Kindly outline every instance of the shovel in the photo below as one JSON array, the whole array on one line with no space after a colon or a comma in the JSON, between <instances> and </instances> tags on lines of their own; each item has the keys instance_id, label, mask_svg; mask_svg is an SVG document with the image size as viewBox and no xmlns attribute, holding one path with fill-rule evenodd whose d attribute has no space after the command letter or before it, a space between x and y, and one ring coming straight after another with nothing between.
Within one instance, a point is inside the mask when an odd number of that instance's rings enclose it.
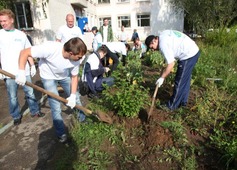
<instances>
[{"instance_id":1,"label":"shovel","mask_svg":"<svg viewBox=\"0 0 237 170\"><path fill-rule=\"evenodd\" d=\"M157 93L158 92L159 84L157 84L153 95L152 102L150 109L148 113L148 117L147 120L149 120L150 116L151 116L154 106Z\"/></svg>"},{"instance_id":2,"label":"shovel","mask_svg":"<svg viewBox=\"0 0 237 170\"><path fill-rule=\"evenodd\" d=\"M77 105L74 107L82 111L87 115L91 115L96 117L99 121L105 122L109 124L112 124L112 120L110 116L105 113L100 111L96 112L94 112L82 106L78 105ZM32 83L26 81L25 85L32 87L32 88L48 95L64 103L65 103L69 102L64 98L57 95L38 86ZM4 75L9 77L13 79L15 79L15 76L10 73L7 72L1 69L0 68L0 73L4 74Z\"/></svg>"}]
</instances>

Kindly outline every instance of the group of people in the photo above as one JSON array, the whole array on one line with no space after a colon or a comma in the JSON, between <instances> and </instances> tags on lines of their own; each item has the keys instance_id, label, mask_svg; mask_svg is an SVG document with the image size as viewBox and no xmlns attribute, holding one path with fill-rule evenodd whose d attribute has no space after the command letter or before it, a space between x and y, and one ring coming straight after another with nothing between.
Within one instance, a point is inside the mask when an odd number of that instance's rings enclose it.
<instances>
[{"instance_id":1,"label":"group of people","mask_svg":"<svg viewBox=\"0 0 237 170\"><path fill-rule=\"evenodd\" d=\"M9 77L0 74L0 76L5 82L8 95L9 109L11 115L13 119L14 125L20 125L22 116L20 112L20 106L18 102L17 94L18 86L22 84L32 117L43 117L45 114L41 112L32 88L25 85L26 81L31 82L31 78L36 74L36 68L33 59L38 58L40 59L38 64L40 76L45 89L58 95L57 85L60 85L64 90L67 96L67 106L73 109L76 104L81 105L80 96L78 92L78 80L79 67L84 59L87 52L87 47L83 41L83 37L80 28L74 25L74 15L70 14L66 15L66 24L59 28L56 37L56 41L48 41L41 44L32 46L24 33L14 28L14 13L8 9L4 9L0 11L0 23L2 28L0 31L0 67L4 70L16 76L15 80ZM198 47L194 41L184 34L178 31L172 30L166 30L160 33L159 36L151 35L146 38L145 45L141 42L135 29L133 39L134 43L134 50L138 49L142 49L141 57L148 50L158 50L162 53L167 64L167 66L155 83L160 87L175 65L177 59L177 70L175 78L173 93L170 99L166 104L161 106L162 109L174 110L187 105L192 71L199 58L200 52ZM120 59L126 65L125 58L130 47L123 42L113 42L113 35L111 26L108 23L108 19L104 19L104 25L98 29L94 26L91 30L95 36L93 42L93 53L88 56L85 62L81 79L87 82L92 96L97 96L97 93L103 91L103 84L110 86L114 83L114 79L110 75L117 67ZM61 107L59 101L49 96L48 101L50 106L53 122L59 142L67 142L67 137L63 120L61 114ZM85 121L85 115L81 110L76 110L80 122ZM108 58L112 58L113 64L107 61ZM108 77L104 77L104 73L110 73Z\"/></svg>"}]
</instances>

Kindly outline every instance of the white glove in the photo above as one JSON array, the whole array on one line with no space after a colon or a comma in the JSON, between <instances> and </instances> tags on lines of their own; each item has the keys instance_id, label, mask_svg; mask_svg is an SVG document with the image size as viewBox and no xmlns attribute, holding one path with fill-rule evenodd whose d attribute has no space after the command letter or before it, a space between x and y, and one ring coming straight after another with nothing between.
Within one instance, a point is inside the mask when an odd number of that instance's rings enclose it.
<instances>
[{"instance_id":1,"label":"white glove","mask_svg":"<svg viewBox=\"0 0 237 170\"><path fill-rule=\"evenodd\" d=\"M4 75L0 73L0 80L2 80L6 77Z\"/></svg>"},{"instance_id":2,"label":"white glove","mask_svg":"<svg viewBox=\"0 0 237 170\"><path fill-rule=\"evenodd\" d=\"M16 75L15 82L20 85L24 86L26 82L26 79L25 70L18 70L18 74Z\"/></svg>"},{"instance_id":3,"label":"white glove","mask_svg":"<svg viewBox=\"0 0 237 170\"><path fill-rule=\"evenodd\" d=\"M76 103L76 94L71 94L67 99L68 101L66 105L70 107L71 107L71 109L75 107Z\"/></svg>"},{"instance_id":4,"label":"white glove","mask_svg":"<svg viewBox=\"0 0 237 170\"><path fill-rule=\"evenodd\" d=\"M35 65L32 65L30 69L31 78L32 77L36 74L36 69Z\"/></svg>"},{"instance_id":5,"label":"white glove","mask_svg":"<svg viewBox=\"0 0 237 170\"><path fill-rule=\"evenodd\" d=\"M108 67L104 67L106 73L110 71L110 68Z\"/></svg>"},{"instance_id":6,"label":"white glove","mask_svg":"<svg viewBox=\"0 0 237 170\"><path fill-rule=\"evenodd\" d=\"M165 79L161 77L156 81L156 85L158 85L158 87L161 87L162 83L163 85L164 80Z\"/></svg>"}]
</instances>

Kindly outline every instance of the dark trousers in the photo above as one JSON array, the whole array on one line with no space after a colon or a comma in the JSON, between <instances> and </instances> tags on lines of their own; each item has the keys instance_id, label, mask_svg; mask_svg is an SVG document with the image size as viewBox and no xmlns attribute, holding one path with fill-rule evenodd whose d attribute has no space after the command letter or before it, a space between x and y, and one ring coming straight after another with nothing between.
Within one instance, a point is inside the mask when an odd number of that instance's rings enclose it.
<instances>
[{"instance_id":1,"label":"dark trousers","mask_svg":"<svg viewBox=\"0 0 237 170\"><path fill-rule=\"evenodd\" d=\"M174 88L173 90L173 94L167 104L167 107L172 110L174 110L181 106L186 106L187 104L190 88L190 86L192 71L194 67L197 62L200 55L200 50L196 55L191 58L182 61L178 61L177 70L175 78Z\"/></svg>"}]
</instances>

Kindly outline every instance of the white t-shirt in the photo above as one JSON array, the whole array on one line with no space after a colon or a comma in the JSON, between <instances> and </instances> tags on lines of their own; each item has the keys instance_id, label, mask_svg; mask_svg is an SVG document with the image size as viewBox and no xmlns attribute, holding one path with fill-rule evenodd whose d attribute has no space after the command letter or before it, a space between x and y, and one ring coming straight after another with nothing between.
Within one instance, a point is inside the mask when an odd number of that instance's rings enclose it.
<instances>
[{"instance_id":1,"label":"white t-shirt","mask_svg":"<svg viewBox=\"0 0 237 170\"><path fill-rule=\"evenodd\" d=\"M94 51L96 51L102 44L102 36L100 32L97 32L97 33L94 37L92 45Z\"/></svg>"},{"instance_id":2,"label":"white t-shirt","mask_svg":"<svg viewBox=\"0 0 237 170\"><path fill-rule=\"evenodd\" d=\"M80 28L76 26L75 26L71 28L70 28L66 25L64 25L60 27L57 33L56 38L57 39L61 40L61 44L62 42L63 44L72 38L77 37L81 38L83 41L83 36Z\"/></svg>"},{"instance_id":3,"label":"white t-shirt","mask_svg":"<svg viewBox=\"0 0 237 170\"><path fill-rule=\"evenodd\" d=\"M168 64L176 60L185 60L194 56L199 50L199 49L195 42L190 38L186 35L178 31L170 30L166 30L162 32L161 32L159 36L159 48L161 52L164 56L167 63Z\"/></svg>"},{"instance_id":4,"label":"white t-shirt","mask_svg":"<svg viewBox=\"0 0 237 170\"><path fill-rule=\"evenodd\" d=\"M106 43L108 38L108 24L107 26L103 26L103 42Z\"/></svg>"},{"instance_id":5,"label":"white t-shirt","mask_svg":"<svg viewBox=\"0 0 237 170\"><path fill-rule=\"evenodd\" d=\"M0 60L3 71L4 70L14 75L17 75L18 71L18 62L20 51L26 48L31 47L31 45L29 41L26 36L26 34L21 31L16 29L9 31L7 31L3 29L1 29L0 32ZM25 72L27 76L30 75L30 71L28 62L27 62L25 70L27 72Z\"/></svg>"},{"instance_id":6,"label":"white t-shirt","mask_svg":"<svg viewBox=\"0 0 237 170\"><path fill-rule=\"evenodd\" d=\"M109 49L111 52L115 53L119 53L123 55L127 55L127 52L125 44L122 42L107 42L109 43L104 43Z\"/></svg>"},{"instance_id":7,"label":"white t-shirt","mask_svg":"<svg viewBox=\"0 0 237 170\"><path fill-rule=\"evenodd\" d=\"M82 60L77 61L73 61L68 59L65 59L62 54L63 48L63 44L59 42L51 41L46 41L46 42L40 45L34 46L31 49L31 53L32 57L36 58L40 58L39 64L40 76L45 79L51 79L60 80L65 78L71 75L78 75L79 71L79 66L82 61Z\"/></svg>"},{"instance_id":8,"label":"white t-shirt","mask_svg":"<svg viewBox=\"0 0 237 170\"><path fill-rule=\"evenodd\" d=\"M127 33L125 31L121 31L121 33L119 35L119 40L122 41L127 41L128 37Z\"/></svg>"},{"instance_id":9,"label":"white t-shirt","mask_svg":"<svg viewBox=\"0 0 237 170\"><path fill-rule=\"evenodd\" d=\"M92 70L97 70L99 67L100 61L98 57L95 53L92 53L92 54L88 56L86 63L90 64L91 71ZM85 66L84 64L84 67L82 75L82 79L83 81L87 81L85 75L84 77ZM94 77L93 82L95 83L97 79L97 77Z\"/></svg>"}]
</instances>

